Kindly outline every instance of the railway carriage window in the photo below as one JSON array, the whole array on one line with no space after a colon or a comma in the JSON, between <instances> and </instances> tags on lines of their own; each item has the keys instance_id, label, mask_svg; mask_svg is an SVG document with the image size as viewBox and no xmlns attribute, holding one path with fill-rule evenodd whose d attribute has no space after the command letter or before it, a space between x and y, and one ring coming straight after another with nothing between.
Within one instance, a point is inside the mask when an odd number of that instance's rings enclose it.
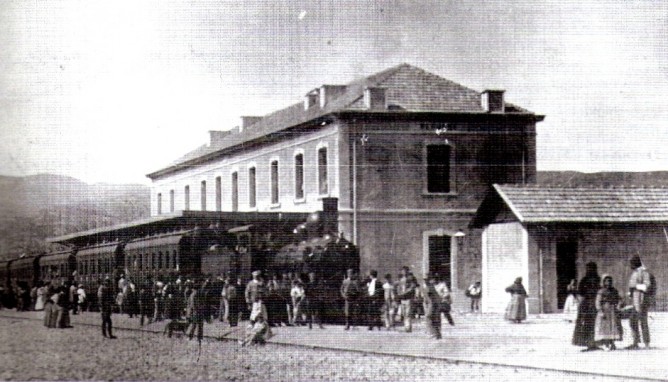
<instances>
[{"instance_id":1,"label":"railway carriage window","mask_svg":"<svg viewBox=\"0 0 668 382\"><path fill-rule=\"evenodd\" d=\"M175 208L175 202L174 200L175 196L173 188L171 191L170 189L170 212L174 212Z\"/></svg>"},{"instance_id":2,"label":"railway carriage window","mask_svg":"<svg viewBox=\"0 0 668 382\"><path fill-rule=\"evenodd\" d=\"M238 172L234 171L231 176L232 180L231 179L232 187L232 211L238 211Z\"/></svg>"},{"instance_id":3,"label":"railway carriage window","mask_svg":"<svg viewBox=\"0 0 668 382\"><path fill-rule=\"evenodd\" d=\"M279 165L278 160L273 160L270 165L271 171L270 169L271 187L271 204L279 204L279 177L278 179L279 171Z\"/></svg>"},{"instance_id":4,"label":"railway carriage window","mask_svg":"<svg viewBox=\"0 0 668 382\"><path fill-rule=\"evenodd\" d=\"M295 163L295 199L304 199L304 156L301 152L294 157Z\"/></svg>"},{"instance_id":5,"label":"railway carriage window","mask_svg":"<svg viewBox=\"0 0 668 382\"><path fill-rule=\"evenodd\" d=\"M201 181L201 209L202 211L206 211L206 181Z\"/></svg>"},{"instance_id":6,"label":"railway carriage window","mask_svg":"<svg viewBox=\"0 0 668 382\"><path fill-rule=\"evenodd\" d=\"M170 255L168 251L165 254L165 269L170 269Z\"/></svg>"},{"instance_id":7,"label":"railway carriage window","mask_svg":"<svg viewBox=\"0 0 668 382\"><path fill-rule=\"evenodd\" d=\"M184 188L185 201L185 205L184 209L187 210L191 209L190 208L190 189L189 185L186 185Z\"/></svg>"},{"instance_id":8,"label":"railway carriage window","mask_svg":"<svg viewBox=\"0 0 668 382\"><path fill-rule=\"evenodd\" d=\"M256 167L251 167L248 171L249 193L249 207L251 208L255 208L256 206Z\"/></svg>"},{"instance_id":9,"label":"railway carriage window","mask_svg":"<svg viewBox=\"0 0 668 382\"><path fill-rule=\"evenodd\" d=\"M159 193L157 195L157 213L159 216L162 212L162 195L163 194Z\"/></svg>"},{"instance_id":10,"label":"railway carriage window","mask_svg":"<svg viewBox=\"0 0 668 382\"><path fill-rule=\"evenodd\" d=\"M158 258L157 269L162 269L163 254L161 251L158 255Z\"/></svg>"},{"instance_id":11,"label":"railway carriage window","mask_svg":"<svg viewBox=\"0 0 668 382\"><path fill-rule=\"evenodd\" d=\"M157 254L153 253L151 255L151 262L150 269L155 269L156 261L156 255Z\"/></svg>"},{"instance_id":12,"label":"railway carriage window","mask_svg":"<svg viewBox=\"0 0 668 382\"><path fill-rule=\"evenodd\" d=\"M220 212L222 209L222 180L220 176L215 178L215 182L216 202L216 211Z\"/></svg>"},{"instance_id":13,"label":"railway carriage window","mask_svg":"<svg viewBox=\"0 0 668 382\"><path fill-rule=\"evenodd\" d=\"M327 147L323 147L318 150L317 160L318 162L318 179L319 195L328 194L328 171L327 167L328 163L327 158Z\"/></svg>"}]
</instances>

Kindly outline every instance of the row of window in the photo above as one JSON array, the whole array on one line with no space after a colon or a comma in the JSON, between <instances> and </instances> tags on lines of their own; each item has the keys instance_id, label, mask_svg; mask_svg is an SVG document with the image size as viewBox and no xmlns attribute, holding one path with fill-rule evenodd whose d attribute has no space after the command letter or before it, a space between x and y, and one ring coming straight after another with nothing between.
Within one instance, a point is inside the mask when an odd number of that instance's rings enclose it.
<instances>
[{"instance_id":1,"label":"row of window","mask_svg":"<svg viewBox=\"0 0 668 382\"><path fill-rule=\"evenodd\" d=\"M136 270L148 270L152 269L159 270L170 269L178 270L178 265L179 259L177 251L171 251L173 252L166 251L165 253L161 252L148 254L126 255L126 266Z\"/></svg>"},{"instance_id":2,"label":"row of window","mask_svg":"<svg viewBox=\"0 0 668 382\"><path fill-rule=\"evenodd\" d=\"M111 273L113 269L113 263L111 258L106 258L104 259L96 259L80 260L78 263L78 274L82 276L100 274Z\"/></svg>"},{"instance_id":3,"label":"row of window","mask_svg":"<svg viewBox=\"0 0 668 382\"><path fill-rule=\"evenodd\" d=\"M327 195L329 191L327 165L327 147L321 147L317 152L318 194ZM305 196L304 171L304 154L300 152L294 156L294 196L296 200L303 200ZM280 202L279 161L275 159L270 162L270 199L272 205L276 205ZM255 208L257 204L257 190L256 167L248 167L248 208ZM230 175L232 211L238 211L239 205L239 174L237 170ZM215 178L216 211L222 211L222 179L220 176ZM202 181L200 185L200 199L202 212L207 210L207 181ZM185 185L184 190L184 210L190 210L190 185ZM175 212L175 190L169 190L169 212ZM157 193L157 213L162 214L162 193Z\"/></svg>"}]
</instances>

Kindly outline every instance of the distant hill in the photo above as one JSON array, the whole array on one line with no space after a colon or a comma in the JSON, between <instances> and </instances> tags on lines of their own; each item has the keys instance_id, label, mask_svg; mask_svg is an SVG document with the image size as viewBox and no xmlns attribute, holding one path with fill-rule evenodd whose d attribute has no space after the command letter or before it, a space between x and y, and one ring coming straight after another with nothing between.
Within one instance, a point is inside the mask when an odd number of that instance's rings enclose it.
<instances>
[{"instance_id":1,"label":"distant hill","mask_svg":"<svg viewBox=\"0 0 668 382\"><path fill-rule=\"evenodd\" d=\"M130 221L149 216L149 205L150 201L149 186L134 184L88 184L72 177L49 174L40 174L23 177L0 176L0 258L8 256L12 257L21 253L44 249L44 238Z\"/></svg>"},{"instance_id":2,"label":"distant hill","mask_svg":"<svg viewBox=\"0 0 668 382\"><path fill-rule=\"evenodd\" d=\"M600 187L624 186L653 187L668 187L668 171L642 172L608 172L586 173L571 171L544 171L537 173L537 183L545 185L559 185L573 187L599 186Z\"/></svg>"}]
</instances>

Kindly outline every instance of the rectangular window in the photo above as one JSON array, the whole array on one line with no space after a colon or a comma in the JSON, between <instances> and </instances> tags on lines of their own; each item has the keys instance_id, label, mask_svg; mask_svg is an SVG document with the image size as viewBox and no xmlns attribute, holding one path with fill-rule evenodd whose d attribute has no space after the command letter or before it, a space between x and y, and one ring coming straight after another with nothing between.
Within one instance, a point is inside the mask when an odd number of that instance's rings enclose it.
<instances>
[{"instance_id":1,"label":"rectangular window","mask_svg":"<svg viewBox=\"0 0 668 382\"><path fill-rule=\"evenodd\" d=\"M249 193L249 207L251 208L255 208L256 206L256 169L255 167L251 167L248 171Z\"/></svg>"},{"instance_id":2,"label":"rectangular window","mask_svg":"<svg viewBox=\"0 0 668 382\"><path fill-rule=\"evenodd\" d=\"M448 145L427 145L427 192L432 193L446 193L450 192L450 163L451 147Z\"/></svg>"},{"instance_id":3,"label":"rectangular window","mask_svg":"<svg viewBox=\"0 0 668 382\"><path fill-rule=\"evenodd\" d=\"M304 155L300 153L295 156L295 199L304 199Z\"/></svg>"},{"instance_id":4,"label":"rectangular window","mask_svg":"<svg viewBox=\"0 0 668 382\"><path fill-rule=\"evenodd\" d=\"M170 212L174 212L175 208L175 204L174 197L175 197L174 190L170 190Z\"/></svg>"},{"instance_id":5,"label":"rectangular window","mask_svg":"<svg viewBox=\"0 0 668 382\"><path fill-rule=\"evenodd\" d=\"M327 148L323 147L318 150L317 161L318 159L318 180L319 194L322 195L328 194L329 190L328 189L328 182L327 159Z\"/></svg>"},{"instance_id":6,"label":"rectangular window","mask_svg":"<svg viewBox=\"0 0 668 382\"><path fill-rule=\"evenodd\" d=\"M216 211L222 211L222 181L221 177L217 177L215 178L216 198Z\"/></svg>"},{"instance_id":7,"label":"rectangular window","mask_svg":"<svg viewBox=\"0 0 668 382\"><path fill-rule=\"evenodd\" d=\"M187 210L191 209L190 208L190 189L189 185L186 185L184 189L185 199L185 205L184 209Z\"/></svg>"},{"instance_id":8,"label":"rectangular window","mask_svg":"<svg viewBox=\"0 0 668 382\"><path fill-rule=\"evenodd\" d=\"M271 204L279 204L279 190L278 167L278 160L273 160L270 165L271 171L270 169L271 185Z\"/></svg>"},{"instance_id":9,"label":"rectangular window","mask_svg":"<svg viewBox=\"0 0 668 382\"><path fill-rule=\"evenodd\" d=\"M238 211L238 180L238 174L236 171L232 173L232 177L231 181L232 185L232 211Z\"/></svg>"},{"instance_id":10,"label":"rectangular window","mask_svg":"<svg viewBox=\"0 0 668 382\"><path fill-rule=\"evenodd\" d=\"M201 209L202 211L206 211L206 181L201 181Z\"/></svg>"},{"instance_id":11,"label":"rectangular window","mask_svg":"<svg viewBox=\"0 0 668 382\"><path fill-rule=\"evenodd\" d=\"M162 195L163 194L159 193L157 195L157 213L158 215L162 213Z\"/></svg>"}]
</instances>

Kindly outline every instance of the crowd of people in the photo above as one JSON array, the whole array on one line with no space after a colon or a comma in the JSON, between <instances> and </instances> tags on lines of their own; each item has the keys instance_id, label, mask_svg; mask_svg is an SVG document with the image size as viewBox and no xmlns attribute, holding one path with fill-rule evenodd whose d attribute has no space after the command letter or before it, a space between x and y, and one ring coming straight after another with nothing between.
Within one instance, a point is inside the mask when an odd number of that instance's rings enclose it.
<instances>
[{"instance_id":1,"label":"crowd of people","mask_svg":"<svg viewBox=\"0 0 668 382\"><path fill-rule=\"evenodd\" d=\"M406 332L412 332L415 319L423 316L431 338L441 339L441 320L444 316L450 325L455 325L451 312L452 299L446 279L430 272L420 284L408 267L403 266L395 279L388 273L380 280L375 269L363 277L349 268L339 287L333 290L331 282L323 282L314 271L302 275L289 272L264 276L260 270L252 271L252 279L245 284L242 278L229 273L225 277L182 279L181 275L155 281L148 279L138 285L121 274L116 284L108 278L101 281L96 294L95 306L102 315L102 336L113 339L111 315L115 312L138 317L140 326L161 320L182 321L188 328L188 337L203 339L203 322L217 319L236 328L243 319L250 322L243 344L262 343L272 334L271 328L278 326L303 326L324 328L325 319L343 315L345 331L358 326L390 330L400 327ZM564 313L569 321L575 321L572 343L588 350L615 350L615 342L623 338L622 319L628 319L634 340L628 349L638 349L641 342L649 348L650 340L647 313L655 295L656 281L637 255L629 261L632 272L628 282L628 300L615 288L615 280L608 274L599 277L597 263L586 263L586 273L579 283L574 280L567 286L568 296L564 305ZM17 285L14 295L16 310L44 310L44 325L50 328L70 328L70 314L75 315L89 308L91 299L82 285L72 281L39 283L31 289L24 285ZM527 292L519 276L506 290L511 296L504 318L518 324L527 318L526 304ZM478 312L483 289L479 281L468 286L465 293L471 300L471 312Z\"/></svg>"}]
</instances>

